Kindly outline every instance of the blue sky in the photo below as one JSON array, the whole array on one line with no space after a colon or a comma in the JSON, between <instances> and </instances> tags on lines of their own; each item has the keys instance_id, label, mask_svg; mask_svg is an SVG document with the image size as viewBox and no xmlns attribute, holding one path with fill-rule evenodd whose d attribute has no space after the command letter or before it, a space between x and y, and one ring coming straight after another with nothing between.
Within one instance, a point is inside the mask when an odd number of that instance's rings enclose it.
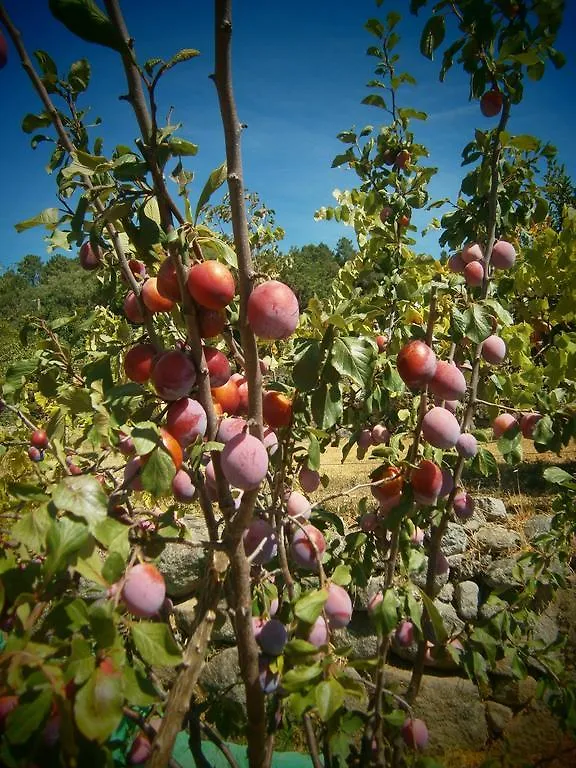
<instances>
[{"instance_id":1,"label":"blue sky","mask_svg":"<svg viewBox=\"0 0 576 768\"><path fill-rule=\"evenodd\" d=\"M401 103L430 113L428 123L415 123L416 139L431 150L430 164L440 168L431 190L435 197L456 197L461 177L460 153L476 127L487 128L495 123L482 117L477 103L468 103L468 81L454 68L443 85L438 82L438 61L428 62L418 52L418 40L427 13L415 18L408 13L408 0L387 0L379 11L372 0L279 3L259 0L235 0L233 51L235 89L240 119L248 126L243 136L245 183L276 211L277 223L287 230L281 248L323 241L333 246L342 234L353 237L353 231L337 224L313 221L314 210L333 203L332 189L353 186L355 177L347 170L330 168L333 157L343 148L335 134L354 125L379 124L383 111L360 104L372 73L373 60L364 53L374 39L362 28L367 19L394 9L402 12L402 68L414 74L419 85L402 90ZM184 123L180 136L200 144L200 153L186 164L196 175L192 198L198 195L210 171L224 160L223 138L215 90L209 75L213 69L212 2L203 0L122 0L122 8L140 60L155 56L167 58L182 47L196 47L203 55L168 72L160 88L160 116L174 106L172 120ZM17 234L13 224L56 204L54 179L43 170L48 158L45 144L33 151L19 125L26 112L40 111L39 104L10 44L10 62L0 73L2 184L0 188L0 265L6 267L29 253L47 256L40 228ZM113 51L78 40L49 15L47 0L34 0L33 6L20 0L5 0L5 7L21 31L28 50L46 49L65 72L75 59L88 57L92 65L92 83L82 103L105 121L98 134L106 136L105 150L109 155L116 143L131 144L138 134L128 103L117 99L125 90L120 60ZM542 82L528 84L525 101L514 110L510 130L515 133L532 133L556 145L571 177L576 178L574 127L576 120L576 67L573 54L573 32L576 28L576 1L567 0L568 9L557 47L569 57L564 70L556 71L550 65ZM434 254L439 250L433 235L421 244ZM420 213L413 221L422 228L432 214Z\"/></svg>"}]
</instances>

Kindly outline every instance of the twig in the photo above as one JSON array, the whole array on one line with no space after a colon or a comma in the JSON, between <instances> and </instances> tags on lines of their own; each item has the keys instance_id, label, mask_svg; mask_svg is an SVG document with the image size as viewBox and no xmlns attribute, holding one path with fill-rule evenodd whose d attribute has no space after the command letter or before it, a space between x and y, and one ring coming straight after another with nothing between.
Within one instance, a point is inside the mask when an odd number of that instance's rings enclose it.
<instances>
[{"instance_id":1,"label":"twig","mask_svg":"<svg viewBox=\"0 0 576 768\"><path fill-rule=\"evenodd\" d=\"M235 759L234 756L222 737L214 727L205 721L200 721L200 728L206 735L218 748L222 753L232 768L240 768L238 763Z\"/></svg>"},{"instance_id":2,"label":"twig","mask_svg":"<svg viewBox=\"0 0 576 768\"><path fill-rule=\"evenodd\" d=\"M323 768L323 764L320 758L319 749L316 737L310 716L307 712L303 717L305 733L309 751L312 760L313 768Z\"/></svg>"}]
</instances>

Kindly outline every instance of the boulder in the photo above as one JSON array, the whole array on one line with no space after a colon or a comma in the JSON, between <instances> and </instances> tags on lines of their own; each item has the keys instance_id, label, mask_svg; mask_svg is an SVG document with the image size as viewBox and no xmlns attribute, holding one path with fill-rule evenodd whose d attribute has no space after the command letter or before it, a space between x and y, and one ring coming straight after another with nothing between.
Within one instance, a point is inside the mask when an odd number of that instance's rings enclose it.
<instances>
[{"instance_id":1,"label":"boulder","mask_svg":"<svg viewBox=\"0 0 576 768\"><path fill-rule=\"evenodd\" d=\"M543 533L550 531L552 523L552 516L541 514L533 517L526 521L523 530L526 537L530 542Z\"/></svg>"},{"instance_id":2,"label":"boulder","mask_svg":"<svg viewBox=\"0 0 576 768\"><path fill-rule=\"evenodd\" d=\"M470 621L476 618L478 614L479 598L479 587L477 583L473 581L464 581L458 583L455 588L455 604L458 615L465 621Z\"/></svg>"},{"instance_id":3,"label":"boulder","mask_svg":"<svg viewBox=\"0 0 576 768\"><path fill-rule=\"evenodd\" d=\"M479 528L474 535L477 546L482 550L497 554L506 551L517 549L520 544L520 538L517 533L499 525L492 525Z\"/></svg>"},{"instance_id":4,"label":"boulder","mask_svg":"<svg viewBox=\"0 0 576 768\"><path fill-rule=\"evenodd\" d=\"M447 526L447 529L441 541L441 550L446 557L457 554L461 554L468 548L468 537L464 528L461 524L449 522Z\"/></svg>"},{"instance_id":5,"label":"boulder","mask_svg":"<svg viewBox=\"0 0 576 768\"><path fill-rule=\"evenodd\" d=\"M507 520L508 516L504 503L501 499L490 497L479 496L474 498L476 512L484 516L485 519L491 522L504 522Z\"/></svg>"},{"instance_id":6,"label":"boulder","mask_svg":"<svg viewBox=\"0 0 576 768\"><path fill-rule=\"evenodd\" d=\"M486 717L489 729L493 736L497 736L503 733L514 716L513 710L503 704L493 701L486 701Z\"/></svg>"}]
</instances>

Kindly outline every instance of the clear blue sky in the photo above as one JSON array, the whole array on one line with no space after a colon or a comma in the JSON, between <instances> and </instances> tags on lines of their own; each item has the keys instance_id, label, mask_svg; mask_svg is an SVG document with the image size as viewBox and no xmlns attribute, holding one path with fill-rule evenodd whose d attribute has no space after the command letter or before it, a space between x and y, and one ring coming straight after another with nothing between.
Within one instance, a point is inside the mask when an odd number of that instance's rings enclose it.
<instances>
[{"instance_id":1,"label":"clear blue sky","mask_svg":"<svg viewBox=\"0 0 576 768\"><path fill-rule=\"evenodd\" d=\"M418 52L418 41L426 14L416 18L408 13L408 0L387 0L379 11L372 0L333 0L324 2L235 0L233 51L235 89L240 118L248 127L243 136L245 182L250 189L258 191L287 233L281 248L323 241L333 246L342 234L353 237L353 231L337 224L313 221L314 210L333 202L332 189L353 186L355 177L347 170L330 168L333 157L342 149L335 134L354 125L378 124L382 111L359 103L367 92L365 84L372 76L372 61L364 52L373 39L362 27L367 19L395 8L403 14L401 51L403 68L417 77L418 86L404 89L401 103L429 112L429 122L416 125L416 139L431 148L430 164L441 168L431 190L435 197L456 196L461 176L460 151L473 134L474 127L489 127L495 123L481 117L477 103L469 104L466 79L454 68L443 85L438 82L438 61L428 62ZM184 124L181 136L200 144L200 153L187 164L196 174L195 195L199 192L207 176L225 157L215 89L208 77L213 69L212 3L208 0L122 0L122 7L140 60L155 56L167 58L182 47L199 48L202 56L179 66L166 75L160 90L161 116L174 105L173 119ZM10 44L11 59L0 75L2 183L0 187L0 266L10 265L30 252L46 257L42 230L36 229L17 235L13 224L56 204L54 179L45 173L46 144L33 151L19 125L26 112L40 111L39 104ZM22 33L28 50L46 49L64 70L77 58L88 57L93 69L92 84L84 100L105 123L98 132L106 137L105 150L109 155L117 143L130 144L138 133L128 104L117 99L125 90L119 57L113 51L78 40L50 16L46 0L5 0L5 7ZM556 145L571 177L576 178L574 127L576 123L576 72L573 37L576 26L576 1L567 0L567 16L557 47L568 56L568 64L559 72L549 66L542 82L528 83L526 100L513 113L511 132L536 134ZM434 254L439 253L435 238L427 238L425 245ZM420 213L413 221L422 228L430 215Z\"/></svg>"}]
</instances>

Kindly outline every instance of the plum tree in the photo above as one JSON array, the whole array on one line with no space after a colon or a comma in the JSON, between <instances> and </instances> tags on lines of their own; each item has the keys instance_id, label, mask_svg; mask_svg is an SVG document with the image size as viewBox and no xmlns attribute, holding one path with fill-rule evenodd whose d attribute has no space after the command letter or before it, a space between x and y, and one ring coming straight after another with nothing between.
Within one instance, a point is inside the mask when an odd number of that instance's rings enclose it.
<instances>
[{"instance_id":1,"label":"plum tree","mask_svg":"<svg viewBox=\"0 0 576 768\"><path fill-rule=\"evenodd\" d=\"M166 427L169 433L184 447L191 445L198 437L204 437L207 427L207 416L205 411L201 404L196 400L188 397L184 397L169 404L166 414Z\"/></svg>"},{"instance_id":2,"label":"plum tree","mask_svg":"<svg viewBox=\"0 0 576 768\"><path fill-rule=\"evenodd\" d=\"M371 493L381 504L389 502L392 499L398 498L402 491L404 480L402 473L397 467L391 466L383 466L372 472L372 482L378 484L371 487Z\"/></svg>"},{"instance_id":3,"label":"plum tree","mask_svg":"<svg viewBox=\"0 0 576 768\"><path fill-rule=\"evenodd\" d=\"M427 459L422 459L415 470L413 470L410 478L410 482L413 490L415 500L420 504L429 505L435 505L443 485L443 480L442 471L437 464Z\"/></svg>"},{"instance_id":4,"label":"plum tree","mask_svg":"<svg viewBox=\"0 0 576 768\"><path fill-rule=\"evenodd\" d=\"M469 433L462 433L459 437L456 443L456 449L459 455L466 459L470 459L477 455L478 449L476 437Z\"/></svg>"},{"instance_id":5,"label":"plum tree","mask_svg":"<svg viewBox=\"0 0 576 768\"><path fill-rule=\"evenodd\" d=\"M404 346L397 355L397 368L400 376L406 385L412 389L421 389L431 380L435 373L437 365L436 355L432 349L424 342L420 340L413 340Z\"/></svg>"},{"instance_id":6,"label":"plum tree","mask_svg":"<svg viewBox=\"0 0 576 768\"><path fill-rule=\"evenodd\" d=\"M449 412L446 408L435 406L425 414L422 424L422 434L425 440L436 448L449 449L455 447L460 435L460 427L458 422L454 415Z\"/></svg>"},{"instance_id":7,"label":"plum tree","mask_svg":"<svg viewBox=\"0 0 576 768\"><path fill-rule=\"evenodd\" d=\"M143 284L141 293L142 299L147 309L152 313L165 312L170 312L174 306L174 302L170 299L161 294L158 290L156 277L149 277Z\"/></svg>"},{"instance_id":8,"label":"plum tree","mask_svg":"<svg viewBox=\"0 0 576 768\"><path fill-rule=\"evenodd\" d=\"M512 413L504 412L495 417L492 422L493 437L497 440L509 431L516 430L519 426L518 421Z\"/></svg>"},{"instance_id":9,"label":"plum tree","mask_svg":"<svg viewBox=\"0 0 576 768\"><path fill-rule=\"evenodd\" d=\"M463 398L466 392L467 386L464 376L454 363L439 360L434 374L428 383L428 389L430 393L443 400L452 401L459 400Z\"/></svg>"},{"instance_id":10,"label":"plum tree","mask_svg":"<svg viewBox=\"0 0 576 768\"><path fill-rule=\"evenodd\" d=\"M172 350L162 354L158 359L153 369L151 379L157 393L163 400L170 401L178 400L188 395L196 381L196 371L192 362L184 353L178 350Z\"/></svg>"},{"instance_id":11,"label":"plum tree","mask_svg":"<svg viewBox=\"0 0 576 768\"><path fill-rule=\"evenodd\" d=\"M235 382L229 379L225 384L219 387L215 387L211 388L211 393L213 401L221 407L223 413L234 415L238 413L240 409L240 394L237 386Z\"/></svg>"},{"instance_id":12,"label":"plum tree","mask_svg":"<svg viewBox=\"0 0 576 768\"><path fill-rule=\"evenodd\" d=\"M157 614L165 600L166 590L164 578L158 569L152 563L139 563L128 570L121 588L122 599L129 611L137 616L149 618Z\"/></svg>"},{"instance_id":13,"label":"plum tree","mask_svg":"<svg viewBox=\"0 0 576 768\"><path fill-rule=\"evenodd\" d=\"M136 736L131 746L128 756L128 763L131 765L140 765L146 762L150 758L152 751L152 745L147 735L141 732L139 732Z\"/></svg>"},{"instance_id":14,"label":"plum tree","mask_svg":"<svg viewBox=\"0 0 576 768\"><path fill-rule=\"evenodd\" d=\"M478 261L472 261L467 263L464 269L464 276L467 284L471 287L478 287L482 285L484 277L484 267L482 263Z\"/></svg>"},{"instance_id":15,"label":"plum tree","mask_svg":"<svg viewBox=\"0 0 576 768\"><path fill-rule=\"evenodd\" d=\"M159 269L156 280L156 287L159 295L173 302L180 302L182 298L176 270L176 266L172 258L169 256L164 259Z\"/></svg>"},{"instance_id":16,"label":"plum tree","mask_svg":"<svg viewBox=\"0 0 576 768\"><path fill-rule=\"evenodd\" d=\"M327 622L323 616L318 616L312 625L309 631L306 639L318 648L325 646L328 642L328 636L329 632Z\"/></svg>"},{"instance_id":17,"label":"plum tree","mask_svg":"<svg viewBox=\"0 0 576 768\"><path fill-rule=\"evenodd\" d=\"M427 726L423 720L409 717L404 722L401 728L401 734L406 745L413 749L421 750L425 749L428 743L429 737Z\"/></svg>"},{"instance_id":18,"label":"plum tree","mask_svg":"<svg viewBox=\"0 0 576 768\"><path fill-rule=\"evenodd\" d=\"M244 490L251 490L258 487L266 475L268 468L268 455L265 447L259 439L248 433L241 433L229 440L226 444L221 454L221 462L222 470L228 482L234 487Z\"/></svg>"},{"instance_id":19,"label":"plum tree","mask_svg":"<svg viewBox=\"0 0 576 768\"><path fill-rule=\"evenodd\" d=\"M291 289L282 282L275 280L269 280L259 285L252 291L248 300L247 311L248 321L253 331L259 338L269 340L279 340L288 338L295 330L299 321L299 310L297 298Z\"/></svg>"},{"instance_id":20,"label":"plum tree","mask_svg":"<svg viewBox=\"0 0 576 768\"><path fill-rule=\"evenodd\" d=\"M271 656L277 656L282 653L288 640L288 634L285 625L277 619L270 619L264 623L258 635L257 639L258 643L264 652Z\"/></svg>"},{"instance_id":21,"label":"plum tree","mask_svg":"<svg viewBox=\"0 0 576 768\"><path fill-rule=\"evenodd\" d=\"M226 316L223 311L199 307L198 314L198 323L200 336L205 339L216 337L222 333L226 325Z\"/></svg>"},{"instance_id":22,"label":"plum tree","mask_svg":"<svg viewBox=\"0 0 576 768\"><path fill-rule=\"evenodd\" d=\"M496 365L502 363L506 356L507 349L504 340L500 337L494 334L492 334L483 341L481 352L482 356L488 363Z\"/></svg>"},{"instance_id":23,"label":"plum tree","mask_svg":"<svg viewBox=\"0 0 576 768\"><path fill-rule=\"evenodd\" d=\"M326 541L321 531L312 525L308 524L295 531L291 544L291 554L293 559L297 565L306 570L317 572L319 569L319 562L323 558L326 548Z\"/></svg>"},{"instance_id":24,"label":"plum tree","mask_svg":"<svg viewBox=\"0 0 576 768\"><path fill-rule=\"evenodd\" d=\"M328 597L324 606L325 613L328 624L331 629L340 629L346 627L349 623L351 619L353 610L351 598L346 590L340 585L331 582L328 586Z\"/></svg>"},{"instance_id":25,"label":"plum tree","mask_svg":"<svg viewBox=\"0 0 576 768\"><path fill-rule=\"evenodd\" d=\"M481 246L477 243L468 243L460 253L460 258L463 263L466 264L474 262L480 262L484 259L483 252Z\"/></svg>"},{"instance_id":26,"label":"plum tree","mask_svg":"<svg viewBox=\"0 0 576 768\"><path fill-rule=\"evenodd\" d=\"M215 310L222 310L229 304L234 297L236 290L234 279L232 274L226 266L214 260L209 260L193 265L189 271L187 281L187 288L193 299L204 308Z\"/></svg>"},{"instance_id":27,"label":"plum tree","mask_svg":"<svg viewBox=\"0 0 576 768\"><path fill-rule=\"evenodd\" d=\"M96 245L94 247L90 241L86 241L81 247L79 251L79 262L82 268L87 271L91 271L99 268L102 263L102 250L100 246Z\"/></svg>"},{"instance_id":28,"label":"plum tree","mask_svg":"<svg viewBox=\"0 0 576 768\"><path fill-rule=\"evenodd\" d=\"M320 484L320 476L317 471L305 466L302 466L299 472L298 477L299 484L306 493L312 493L317 490Z\"/></svg>"},{"instance_id":29,"label":"plum tree","mask_svg":"<svg viewBox=\"0 0 576 768\"><path fill-rule=\"evenodd\" d=\"M520 426L523 436L527 439L532 439L537 423L542 419L542 415L538 413L521 413Z\"/></svg>"},{"instance_id":30,"label":"plum tree","mask_svg":"<svg viewBox=\"0 0 576 768\"><path fill-rule=\"evenodd\" d=\"M244 547L246 554L251 560L251 562L257 565L263 565L267 563L275 557L277 552L277 539L274 527L267 521L261 518L255 518L249 525L244 534Z\"/></svg>"},{"instance_id":31,"label":"plum tree","mask_svg":"<svg viewBox=\"0 0 576 768\"><path fill-rule=\"evenodd\" d=\"M224 353L217 349L212 347L204 347L204 354L209 375L210 381L210 386L214 388L218 388L225 385L231 377L231 368L228 359Z\"/></svg>"},{"instance_id":32,"label":"plum tree","mask_svg":"<svg viewBox=\"0 0 576 768\"><path fill-rule=\"evenodd\" d=\"M45 449L49 446L49 439L47 434L44 429L37 429L32 432L30 439L30 445L40 450Z\"/></svg>"},{"instance_id":33,"label":"plum tree","mask_svg":"<svg viewBox=\"0 0 576 768\"><path fill-rule=\"evenodd\" d=\"M157 350L155 346L149 343L142 343L134 346L127 351L124 358L124 370L127 377L132 381L143 384L147 382L151 376L157 354Z\"/></svg>"},{"instance_id":34,"label":"plum tree","mask_svg":"<svg viewBox=\"0 0 576 768\"><path fill-rule=\"evenodd\" d=\"M178 502L187 504L192 502L194 500L196 493L196 489L188 472L183 469L179 469L176 473L172 481L172 489L174 496Z\"/></svg>"},{"instance_id":35,"label":"plum tree","mask_svg":"<svg viewBox=\"0 0 576 768\"><path fill-rule=\"evenodd\" d=\"M454 497L452 506L455 514L460 520L465 521L471 518L474 513L474 500L472 496L463 490L459 490Z\"/></svg>"},{"instance_id":36,"label":"plum tree","mask_svg":"<svg viewBox=\"0 0 576 768\"><path fill-rule=\"evenodd\" d=\"M493 88L482 95L480 102L481 113L486 117L495 117L501 112L503 105L503 96L501 91L497 88Z\"/></svg>"},{"instance_id":37,"label":"plum tree","mask_svg":"<svg viewBox=\"0 0 576 768\"><path fill-rule=\"evenodd\" d=\"M286 503L287 512L290 517L302 519L308 519L311 514L311 505L309 500L304 495L297 491L292 491L288 496Z\"/></svg>"},{"instance_id":38,"label":"plum tree","mask_svg":"<svg viewBox=\"0 0 576 768\"><path fill-rule=\"evenodd\" d=\"M263 397L263 416L264 420L271 428L276 429L289 426L292 420L292 398L280 392L271 390L265 393Z\"/></svg>"},{"instance_id":39,"label":"plum tree","mask_svg":"<svg viewBox=\"0 0 576 768\"><path fill-rule=\"evenodd\" d=\"M129 291L126 296L123 303L123 308L125 316L134 324L142 324L144 321L144 315L138 302L138 299L133 291Z\"/></svg>"},{"instance_id":40,"label":"plum tree","mask_svg":"<svg viewBox=\"0 0 576 768\"><path fill-rule=\"evenodd\" d=\"M492 266L499 270L509 269L514 265L517 255L514 246L510 243L504 240L499 240L495 242L492 252L491 261Z\"/></svg>"},{"instance_id":41,"label":"plum tree","mask_svg":"<svg viewBox=\"0 0 576 768\"><path fill-rule=\"evenodd\" d=\"M408 620L402 620L396 629L394 635L394 639L397 645L401 647L409 647L415 642L415 628L413 623Z\"/></svg>"}]
</instances>

